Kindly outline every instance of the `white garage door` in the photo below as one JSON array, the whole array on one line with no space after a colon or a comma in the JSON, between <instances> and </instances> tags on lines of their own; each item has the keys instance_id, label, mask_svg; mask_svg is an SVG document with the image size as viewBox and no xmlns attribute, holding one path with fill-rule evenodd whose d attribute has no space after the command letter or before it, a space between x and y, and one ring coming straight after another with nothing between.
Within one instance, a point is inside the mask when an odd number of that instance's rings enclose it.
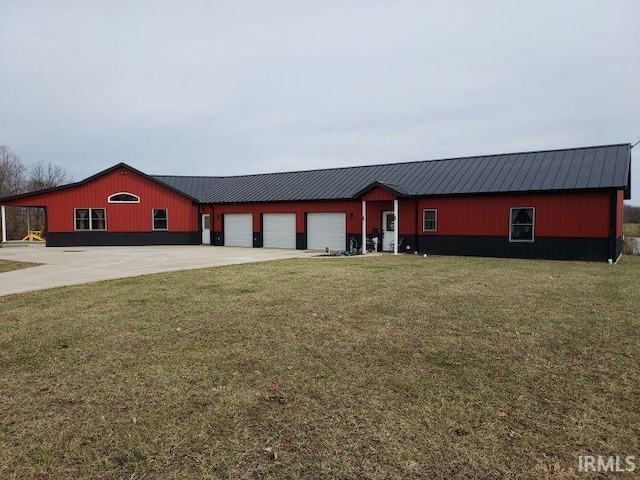
<instances>
[{"instance_id":1,"label":"white garage door","mask_svg":"<svg viewBox=\"0 0 640 480\"><path fill-rule=\"evenodd\" d=\"M323 250L327 247L333 250L344 250L346 242L346 213L309 213L307 216L307 248L311 250Z\"/></svg>"},{"instance_id":2,"label":"white garage door","mask_svg":"<svg viewBox=\"0 0 640 480\"><path fill-rule=\"evenodd\" d=\"M253 223L252 214L224 214L224 246L234 246L253 247Z\"/></svg>"},{"instance_id":3,"label":"white garage door","mask_svg":"<svg viewBox=\"0 0 640 480\"><path fill-rule=\"evenodd\" d=\"M265 213L263 216L263 246L269 248L281 248L296 249L296 213Z\"/></svg>"}]
</instances>

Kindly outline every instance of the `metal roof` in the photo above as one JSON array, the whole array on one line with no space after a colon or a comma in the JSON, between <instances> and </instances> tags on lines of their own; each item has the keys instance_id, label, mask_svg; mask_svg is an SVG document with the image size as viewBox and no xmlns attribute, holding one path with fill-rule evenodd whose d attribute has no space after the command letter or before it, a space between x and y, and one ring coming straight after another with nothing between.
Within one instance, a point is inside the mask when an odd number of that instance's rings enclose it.
<instances>
[{"instance_id":1,"label":"metal roof","mask_svg":"<svg viewBox=\"0 0 640 480\"><path fill-rule=\"evenodd\" d=\"M174 189L183 192L189 196L197 199L202 198L210 191L214 188L215 184L221 179L218 177L194 176L180 176L158 175L154 175L153 178L168 185Z\"/></svg>"},{"instance_id":2,"label":"metal roof","mask_svg":"<svg viewBox=\"0 0 640 480\"><path fill-rule=\"evenodd\" d=\"M147 175L125 164L121 163L79 182L43 190L5 197L1 201L8 201L75 187L89 182L118 168L125 167L190 198L201 203L227 203L340 200L353 199L377 185L401 197L445 195L487 194L492 193L624 189L626 198L630 198L631 145L629 143L568 149L540 151L388 164L279 173L222 177Z\"/></svg>"},{"instance_id":3,"label":"metal roof","mask_svg":"<svg viewBox=\"0 0 640 480\"><path fill-rule=\"evenodd\" d=\"M426 161L279 173L222 177L197 177L153 176L158 180L199 199L201 203L229 203L330 200L354 199L374 183L387 187L402 196L458 195L494 193L606 189L629 189L631 155L629 143L601 146L468 157Z\"/></svg>"}]
</instances>

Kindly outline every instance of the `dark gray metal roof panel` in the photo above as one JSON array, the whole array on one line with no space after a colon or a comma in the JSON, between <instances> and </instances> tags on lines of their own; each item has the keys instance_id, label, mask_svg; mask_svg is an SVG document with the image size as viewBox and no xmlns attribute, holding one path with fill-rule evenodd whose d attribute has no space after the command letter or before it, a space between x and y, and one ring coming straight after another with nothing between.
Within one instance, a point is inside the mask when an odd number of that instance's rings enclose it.
<instances>
[{"instance_id":1,"label":"dark gray metal roof panel","mask_svg":"<svg viewBox=\"0 0 640 480\"><path fill-rule=\"evenodd\" d=\"M491 156L485 168L479 177L477 182L473 186L470 192L485 192L489 191L489 185L492 183L495 172L497 161L497 156Z\"/></svg>"},{"instance_id":2,"label":"dark gray metal roof panel","mask_svg":"<svg viewBox=\"0 0 640 480\"><path fill-rule=\"evenodd\" d=\"M558 152L558 155L555 155L549 158L549 162L544 178L541 179L541 190L548 190L552 189L554 183L559 171L561 165L562 165L565 152Z\"/></svg>"},{"instance_id":3,"label":"dark gray metal roof panel","mask_svg":"<svg viewBox=\"0 0 640 480\"><path fill-rule=\"evenodd\" d=\"M508 177L510 168L512 167L512 155L499 156L494 167L494 172L492 176L488 178L488 180L485 185L486 191L493 191L500 190L502 185Z\"/></svg>"},{"instance_id":4,"label":"dark gray metal roof panel","mask_svg":"<svg viewBox=\"0 0 640 480\"><path fill-rule=\"evenodd\" d=\"M630 163L631 162L627 163L623 161L626 155L626 152L622 152L619 148L616 155L617 160L614 164L614 174L611 183L617 183L621 181L623 177L628 177L630 167Z\"/></svg>"},{"instance_id":5,"label":"dark gray metal roof panel","mask_svg":"<svg viewBox=\"0 0 640 480\"><path fill-rule=\"evenodd\" d=\"M580 153L582 154L580 159L581 163L581 168L578 169L577 174L576 182L574 188L581 189L587 186L590 173L592 167L592 163L594 158L594 150L586 150L582 149Z\"/></svg>"},{"instance_id":6,"label":"dark gray metal roof panel","mask_svg":"<svg viewBox=\"0 0 640 480\"><path fill-rule=\"evenodd\" d=\"M477 157L473 163L473 169L470 169L468 177L465 182L461 182L460 193L468 193L473 186L477 181L478 177L480 176L487 166L489 162L489 157Z\"/></svg>"},{"instance_id":7,"label":"dark gray metal roof panel","mask_svg":"<svg viewBox=\"0 0 640 480\"><path fill-rule=\"evenodd\" d=\"M216 177L180 176L153 175L152 177L157 180L170 186L175 189L185 193L190 196L199 199L206 195L214 186L220 178Z\"/></svg>"},{"instance_id":8,"label":"dark gray metal roof panel","mask_svg":"<svg viewBox=\"0 0 640 480\"><path fill-rule=\"evenodd\" d=\"M426 180L422 177L428 177L430 174L430 170L425 169L425 172L419 171L417 164L408 164L406 171L407 176L398 183L404 185L405 189L410 192L416 191L418 185L419 185Z\"/></svg>"},{"instance_id":9,"label":"dark gray metal roof panel","mask_svg":"<svg viewBox=\"0 0 640 480\"><path fill-rule=\"evenodd\" d=\"M516 158L519 167L516 173L514 173L512 181L508 188L509 191L519 191L521 187L524 183L532 164L529 152L524 154L519 154Z\"/></svg>"},{"instance_id":10,"label":"dark gray metal roof panel","mask_svg":"<svg viewBox=\"0 0 640 480\"><path fill-rule=\"evenodd\" d=\"M432 167L431 170L431 174L427 184L422 188L416 191L428 191L432 192L436 190L435 189L446 177L448 169L448 163L443 161L444 162L434 162L434 165L430 165L429 164L426 169L428 172L429 168L428 167Z\"/></svg>"},{"instance_id":11,"label":"dark gray metal roof panel","mask_svg":"<svg viewBox=\"0 0 640 480\"><path fill-rule=\"evenodd\" d=\"M461 193L465 192L467 186L472 180L476 174L478 167L482 157L475 157L469 159L460 172L455 178L455 184L451 186L452 190L456 193Z\"/></svg>"},{"instance_id":12,"label":"dark gray metal roof panel","mask_svg":"<svg viewBox=\"0 0 640 480\"><path fill-rule=\"evenodd\" d=\"M578 149L573 152L573 156L571 160L571 165L566 177L563 189L572 189L576 188L578 177L582 164L584 153L582 149Z\"/></svg>"},{"instance_id":13,"label":"dark gray metal roof panel","mask_svg":"<svg viewBox=\"0 0 640 480\"><path fill-rule=\"evenodd\" d=\"M626 188L630 161L630 144L620 144L582 148L483 156L403 163L230 177L201 177L155 176L154 178L199 199L203 203L229 203L349 199L375 182L392 185L397 192L412 196L444 195L588 189Z\"/></svg>"},{"instance_id":14,"label":"dark gray metal roof panel","mask_svg":"<svg viewBox=\"0 0 640 480\"><path fill-rule=\"evenodd\" d=\"M455 191L457 193L466 193L468 186L473 180L477 174L478 168L482 162L482 158L472 158L462 173L456 184Z\"/></svg>"},{"instance_id":15,"label":"dark gray metal roof panel","mask_svg":"<svg viewBox=\"0 0 640 480\"><path fill-rule=\"evenodd\" d=\"M439 193L445 191L455 192L459 177L464 174L464 170L472 159L468 158L464 158L457 164L457 168L450 164L447 164L447 169L443 179L439 184L437 190L435 190Z\"/></svg>"},{"instance_id":16,"label":"dark gray metal roof panel","mask_svg":"<svg viewBox=\"0 0 640 480\"><path fill-rule=\"evenodd\" d=\"M552 161L552 154L548 152L544 152L539 154L540 156L538 169L532 181L528 186L528 190L542 190L542 186L544 182L550 166Z\"/></svg>"},{"instance_id":17,"label":"dark gray metal roof panel","mask_svg":"<svg viewBox=\"0 0 640 480\"><path fill-rule=\"evenodd\" d=\"M614 179L615 175L615 167L618 161L618 157L620 153L620 150L613 147L609 147L611 148L607 148L607 156L604 163L602 174L602 181L606 183L612 183Z\"/></svg>"},{"instance_id":18,"label":"dark gray metal roof panel","mask_svg":"<svg viewBox=\"0 0 640 480\"><path fill-rule=\"evenodd\" d=\"M512 190L517 191L527 191L531 190L530 186L532 185L539 170L541 158L539 152L535 152L526 154L523 159L524 163L523 166L524 174L521 179L521 182L516 186L512 187Z\"/></svg>"},{"instance_id":19,"label":"dark gray metal roof panel","mask_svg":"<svg viewBox=\"0 0 640 480\"><path fill-rule=\"evenodd\" d=\"M396 181L397 181L399 185L406 185L408 182L412 177L412 167L415 166L410 164L408 168L401 169L403 170L398 174Z\"/></svg>"},{"instance_id":20,"label":"dark gray metal roof panel","mask_svg":"<svg viewBox=\"0 0 640 480\"><path fill-rule=\"evenodd\" d=\"M511 166L508 177L502 182L501 188L508 191L512 191L515 190L515 185L520 185L522 182L522 177L524 176L525 168L524 169L525 161L525 156L521 154L515 154L511 156Z\"/></svg>"},{"instance_id":21,"label":"dark gray metal roof panel","mask_svg":"<svg viewBox=\"0 0 640 480\"><path fill-rule=\"evenodd\" d=\"M416 173L416 176L414 181L410 183L411 187L407 187L412 191L428 191L432 185L434 185L439 174L444 167L444 162L434 162L423 169L419 169Z\"/></svg>"},{"instance_id":22,"label":"dark gray metal roof panel","mask_svg":"<svg viewBox=\"0 0 640 480\"><path fill-rule=\"evenodd\" d=\"M572 161L576 151L565 151L561 161L556 170L556 174L552 184L548 189L554 190L558 190L563 189L566 182L567 176L571 169Z\"/></svg>"},{"instance_id":23,"label":"dark gray metal roof panel","mask_svg":"<svg viewBox=\"0 0 640 480\"><path fill-rule=\"evenodd\" d=\"M599 149L594 152L594 157L592 166L589 177L587 181L587 188L596 188L600 183L603 178L603 173L607 155L607 149Z\"/></svg>"}]
</instances>

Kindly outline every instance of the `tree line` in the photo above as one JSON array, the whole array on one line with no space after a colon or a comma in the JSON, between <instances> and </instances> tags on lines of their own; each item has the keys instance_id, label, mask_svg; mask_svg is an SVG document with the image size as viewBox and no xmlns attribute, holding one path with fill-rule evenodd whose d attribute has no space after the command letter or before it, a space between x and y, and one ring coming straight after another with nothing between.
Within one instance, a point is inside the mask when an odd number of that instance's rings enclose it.
<instances>
[{"instance_id":1,"label":"tree line","mask_svg":"<svg viewBox=\"0 0 640 480\"><path fill-rule=\"evenodd\" d=\"M640 206L636 206L624 205L624 223L640 223Z\"/></svg>"},{"instance_id":2,"label":"tree line","mask_svg":"<svg viewBox=\"0 0 640 480\"><path fill-rule=\"evenodd\" d=\"M0 198L19 194L31 191L54 187L71 182L71 178L63 168L52 163L40 161L28 166L23 162L21 158L8 147L0 144ZM45 228L46 219L44 210L40 208L28 207L6 207L7 217L7 236L9 240L21 239L31 230L41 230Z\"/></svg>"}]
</instances>

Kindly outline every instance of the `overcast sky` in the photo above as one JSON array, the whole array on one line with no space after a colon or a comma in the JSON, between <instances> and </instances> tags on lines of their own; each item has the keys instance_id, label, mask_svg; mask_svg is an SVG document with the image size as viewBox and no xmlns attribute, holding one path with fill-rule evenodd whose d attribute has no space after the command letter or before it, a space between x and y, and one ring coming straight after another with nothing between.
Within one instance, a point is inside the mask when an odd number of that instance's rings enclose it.
<instances>
[{"instance_id":1,"label":"overcast sky","mask_svg":"<svg viewBox=\"0 0 640 480\"><path fill-rule=\"evenodd\" d=\"M149 174L227 175L406 161L639 141L640 137L640 0L436 1L228 1L0 0L0 144L7 145L27 163L41 161L57 163L79 180L122 161ZM640 205L640 144L633 152L633 202Z\"/></svg>"}]
</instances>

